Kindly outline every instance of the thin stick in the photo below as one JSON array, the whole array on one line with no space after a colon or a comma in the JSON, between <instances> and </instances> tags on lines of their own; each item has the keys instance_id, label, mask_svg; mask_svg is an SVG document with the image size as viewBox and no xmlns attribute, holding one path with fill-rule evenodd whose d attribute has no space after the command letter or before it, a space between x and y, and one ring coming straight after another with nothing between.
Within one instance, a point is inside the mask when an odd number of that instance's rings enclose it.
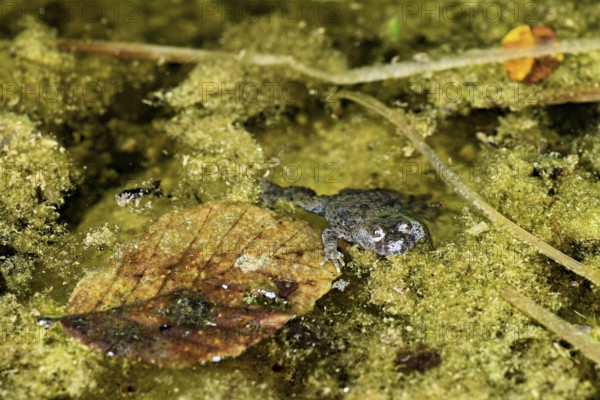
<instances>
[{"instance_id":1,"label":"thin stick","mask_svg":"<svg viewBox=\"0 0 600 400\"><path fill-rule=\"evenodd\" d=\"M539 101L538 104L547 105L553 105L569 103L587 103L600 101L600 88L596 87L580 87L575 86L575 87L566 88L546 96Z\"/></svg>"},{"instance_id":2,"label":"thin stick","mask_svg":"<svg viewBox=\"0 0 600 400\"><path fill-rule=\"evenodd\" d=\"M474 190L467 185L455 172L451 170L413 129L403 113L399 110L393 110L387 107L382 103L370 96L361 93L345 91L336 93L336 98L343 98L351 100L379 114L395 125L398 131L405 135L419 152L430 162L442 180L472 205L479 210L493 222L503 226L523 241L533 246L536 250L581 276L600 286L600 272L580 263L528 232L507 218L499 212Z\"/></svg>"},{"instance_id":3,"label":"thin stick","mask_svg":"<svg viewBox=\"0 0 600 400\"><path fill-rule=\"evenodd\" d=\"M575 326L563 320L550 312L539 306L532 300L525 296L519 293L513 287L506 287L500 290L500 296L524 314L535 320L546 328L571 344L576 348L581 351L584 356L600 365L600 344L590 336L583 333Z\"/></svg>"},{"instance_id":4,"label":"thin stick","mask_svg":"<svg viewBox=\"0 0 600 400\"><path fill-rule=\"evenodd\" d=\"M59 39L56 46L60 49L85 54L106 56L126 59L147 60L176 63L195 63L203 60L218 59L235 59L236 55L229 52L178 47L147 44L126 42L94 41L63 39Z\"/></svg>"},{"instance_id":5,"label":"thin stick","mask_svg":"<svg viewBox=\"0 0 600 400\"><path fill-rule=\"evenodd\" d=\"M509 49L495 48L468 51L463 54L426 62L411 61L356 68L340 73L332 73L314 68L302 63L290 56L264 54L236 53L213 50L207 50L140 43L59 39L57 43L58 48L81 53L133 59L142 59L178 63L194 63L209 59L233 59L253 65L289 68L311 78L340 85L352 85L362 83L402 78L422 73L447 70L466 66L500 62L525 57L540 57L558 53L571 54L600 50L600 38L574 39L551 44L540 44L525 48L513 48Z\"/></svg>"},{"instance_id":6,"label":"thin stick","mask_svg":"<svg viewBox=\"0 0 600 400\"><path fill-rule=\"evenodd\" d=\"M427 72L434 72L475 65L501 62L526 57L539 57L553 55L558 53L571 54L600 50L600 37L590 39L576 39L554 43L540 44L525 48L512 48L508 49L496 48L470 50L460 55L451 56L426 62L406 62L358 68L348 71L342 75L344 83L338 84L352 84L402 78Z\"/></svg>"}]
</instances>

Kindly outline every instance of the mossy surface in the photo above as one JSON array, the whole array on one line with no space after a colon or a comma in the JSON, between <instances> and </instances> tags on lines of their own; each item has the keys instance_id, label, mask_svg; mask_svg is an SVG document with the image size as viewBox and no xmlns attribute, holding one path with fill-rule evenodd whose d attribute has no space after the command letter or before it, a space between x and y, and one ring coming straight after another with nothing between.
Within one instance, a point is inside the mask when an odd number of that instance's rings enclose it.
<instances>
[{"instance_id":1,"label":"mossy surface","mask_svg":"<svg viewBox=\"0 0 600 400\"><path fill-rule=\"evenodd\" d=\"M3 111L0 115L0 128L3 145L1 149L0 164L2 187L0 194L0 202L2 209L2 217L0 221L0 273L4 286L1 290L22 295L30 294L33 269L38 264L51 264L47 257L54 252L53 246L67 233L63 223L59 223L59 208L65 204L65 197L74 190L80 179L81 173L73 163L67 151L53 137L42 132L28 117Z\"/></svg>"},{"instance_id":2,"label":"mossy surface","mask_svg":"<svg viewBox=\"0 0 600 400\"><path fill-rule=\"evenodd\" d=\"M242 66L230 60L210 60L194 67L76 55L57 50L54 37L124 40L228 50L292 55L305 63L331 71L413 57L438 57L474 47L496 46L506 32L518 24L542 22L553 27L561 38L600 37L596 3L501 1L488 5L454 1L416 2L414 10L399 2L283 2L279 5L250 2L95 2L106 18L95 20L76 6L71 14L50 13L56 6L68 11L69 2L41 2L46 14L26 13L25 0L13 2L18 11L2 14L0 132L0 397L8 399L49 398L217 398L221 399L296 398L400 399L405 398L597 398L598 369L591 361L500 299L497 288L509 283L553 313L582 326L582 335L597 332L600 292L583 279L548 260L474 211L437 178L434 171L390 125L357 106L331 101L332 86L312 81L285 69ZM302 185L328 195L345 188L385 188L416 194L430 194L442 213L429 223L436 246L385 259L352 245L342 244L348 262L339 281L311 313L288 323L277 335L249 349L239 357L174 371L108 357L73 342L55 324L48 331L35 325L36 316L60 316L72 290L83 273L102 266L113 250L172 207L191 207L206 199L257 203L261 175L283 185ZM598 52L567 57L558 69L538 85L529 88L509 81L501 65L487 65L356 87L382 100L413 112L412 123L445 161L502 213L543 240L595 269L600 266L600 113L596 104L545 106L524 102L522 95L542 99L573 87L598 88ZM119 208L114 196L124 189L151 186L157 179L167 196L146 198ZM281 202L277 210L325 227L325 221ZM493 103L478 89L488 84L507 96ZM448 82L461 93L442 92Z\"/></svg>"}]
</instances>

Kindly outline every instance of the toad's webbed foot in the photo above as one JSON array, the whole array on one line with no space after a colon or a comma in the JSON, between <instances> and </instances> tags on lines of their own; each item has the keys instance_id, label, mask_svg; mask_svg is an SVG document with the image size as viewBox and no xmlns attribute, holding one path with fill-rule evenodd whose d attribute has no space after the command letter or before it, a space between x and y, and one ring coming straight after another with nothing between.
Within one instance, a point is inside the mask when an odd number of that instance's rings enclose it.
<instances>
[{"instance_id":1,"label":"toad's webbed foot","mask_svg":"<svg viewBox=\"0 0 600 400\"><path fill-rule=\"evenodd\" d=\"M338 273L340 272L340 264L344 267L345 263L343 259L343 254L337 250L338 234L336 231L330 228L328 228L323 230L322 235L322 239L324 246L324 250L325 256L321 263L321 265L325 264L328 260L332 260L335 266Z\"/></svg>"}]
</instances>

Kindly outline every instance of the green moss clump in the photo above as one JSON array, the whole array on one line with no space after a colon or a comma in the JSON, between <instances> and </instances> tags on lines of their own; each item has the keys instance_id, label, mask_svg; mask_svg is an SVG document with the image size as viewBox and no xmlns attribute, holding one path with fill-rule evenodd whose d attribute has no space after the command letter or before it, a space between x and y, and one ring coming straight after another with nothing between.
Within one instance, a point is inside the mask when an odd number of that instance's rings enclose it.
<instances>
[{"instance_id":1,"label":"green moss clump","mask_svg":"<svg viewBox=\"0 0 600 400\"><path fill-rule=\"evenodd\" d=\"M0 53L0 60L3 66L0 78L3 83L2 104L6 109L36 117L48 123L59 125L86 111L95 114L104 112L111 98L119 89L119 85L112 83L106 73L107 69L96 64L98 73L85 76L75 75L75 71L85 66L87 70L94 63L76 61L73 55L59 51L55 45L56 32L29 19L25 23L25 29L15 37L11 47Z\"/></svg>"},{"instance_id":2,"label":"green moss clump","mask_svg":"<svg viewBox=\"0 0 600 400\"><path fill-rule=\"evenodd\" d=\"M0 135L3 144L0 150L0 171L2 175L3 189L0 193L1 212L0 217L0 242L3 254L1 258L2 274L8 283L9 290L18 293L25 293L29 291L28 283L35 260L48 254L50 244L58 240L65 231L63 226L58 222L59 216L58 210L65 202L65 196L76 187L80 173L73 165L67 152L53 137L41 132L27 117L5 112L0 114Z\"/></svg>"},{"instance_id":3,"label":"green moss clump","mask_svg":"<svg viewBox=\"0 0 600 400\"><path fill-rule=\"evenodd\" d=\"M14 295L8 294L0 297L0 363L2 367L0 373L0 397L7 399L54 399L58 397L81 398L86 392L93 391L98 385L97 378L105 368L97 362L102 359L96 354L91 354L82 348L70 345L56 326L48 330L36 324L36 317L40 317L40 310L45 313L56 314L61 309L45 295L36 294L25 304L19 304Z\"/></svg>"},{"instance_id":4,"label":"green moss clump","mask_svg":"<svg viewBox=\"0 0 600 400\"><path fill-rule=\"evenodd\" d=\"M596 217L600 212L600 199L595 174L586 167L586 159L576 153L570 153L570 148L557 133L548 128L549 121L543 113L537 118L524 114L515 114L500 119L495 139L497 148L490 146L484 146L481 156L484 161L476 171L473 181L486 196L488 200L504 214L545 241L552 243L570 253L574 253L582 257L597 250L599 244L596 232L600 231L600 223Z\"/></svg>"},{"instance_id":5,"label":"green moss clump","mask_svg":"<svg viewBox=\"0 0 600 400\"><path fill-rule=\"evenodd\" d=\"M587 134L580 140L574 142L573 152L577 153L581 151L582 164L592 172L600 176L600 134L596 131Z\"/></svg>"},{"instance_id":6,"label":"green moss clump","mask_svg":"<svg viewBox=\"0 0 600 400\"><path fill-rule=\"evenodd\" d=\"M178 195L183 196L187 193L192 193L197 197L205 200L214 199L226 199L230 201L254 201L259 191L256 178L263 168L263 156L262 149L249 133L242 128L231 125L229 120L220 114L207 116L196 110L190 109L182 112L165 126L167 134L179 141L180 147L176 157L179 161L182 169Z\"/></svg>"}]
</instances>

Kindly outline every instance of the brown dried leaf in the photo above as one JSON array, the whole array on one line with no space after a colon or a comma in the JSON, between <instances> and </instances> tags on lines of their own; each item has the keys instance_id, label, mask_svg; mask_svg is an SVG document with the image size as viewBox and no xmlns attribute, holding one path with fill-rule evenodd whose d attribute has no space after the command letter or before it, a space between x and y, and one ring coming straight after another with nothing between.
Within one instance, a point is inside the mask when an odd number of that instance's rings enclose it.
<instances>
[{"instance_id":1,"label":"brown dried leaf","mask_svg":"<svg viewBox=\"0 0 600 400\"><path fill-rule=\"evenodd\" d=\"M246 204L230 204L211 202L192 209L172 211L158 219L142 236L123 246L100 272L89 274L81 280L72 295L67 308L68 315L60 319L65 332L92 347L113 354L170 367L186 367L201 361L240 354L244 349L271 334L296 315L304 314L311 310L315 301L329 290L332 282L338 274L332 264L320 265L323 249L319 233L306 222L277 217L273 212Z\"/></svg>"}]
</instances>

